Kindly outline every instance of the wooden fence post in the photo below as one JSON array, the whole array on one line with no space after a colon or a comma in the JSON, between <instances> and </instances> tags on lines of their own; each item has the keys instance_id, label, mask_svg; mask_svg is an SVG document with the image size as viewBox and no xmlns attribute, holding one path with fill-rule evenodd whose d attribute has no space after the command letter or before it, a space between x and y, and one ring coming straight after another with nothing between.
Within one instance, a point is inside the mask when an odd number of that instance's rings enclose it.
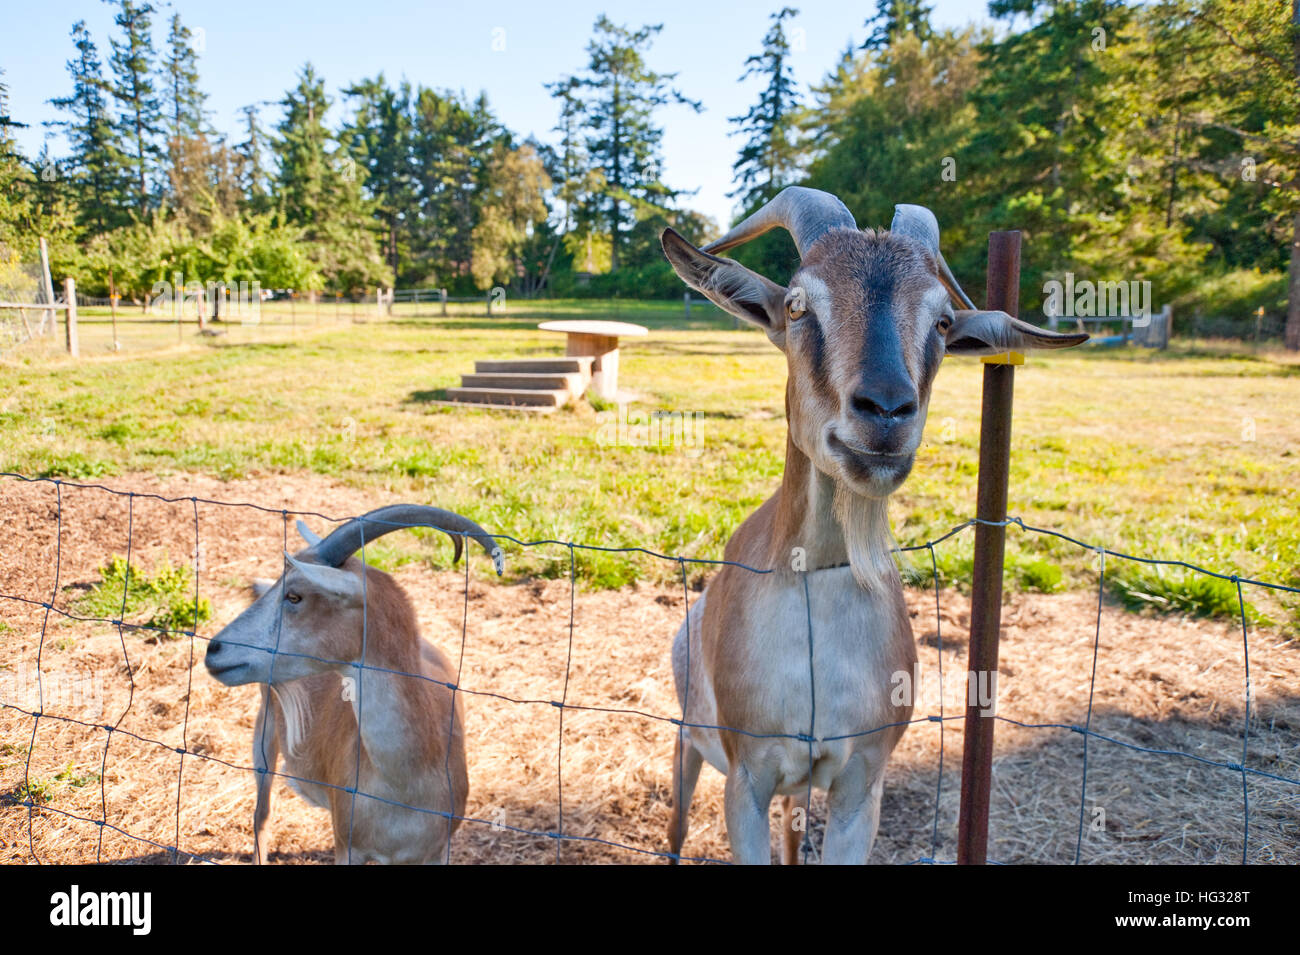
<instances>
[{"instance_id":1,"label":"wooden fence post","mask_svg":"<svg viewBox=\"0 0 1300 955\"><path fill-rule=\"evenodd\" d=\"M47 303L54 304L55 300L50 268L47 241L42 236L39 240L39 250L42 286ZM54 319L54 312L50 310L45 310L42 317L42 331L48 328L52 330Z\"/></svg>"},{"instance_id":2,"label":"wooden fence post","mask_svg":"<svg viewBox=\"0 0 1300 955\"><path fill-rule=\"evenodd\" d=\"M68 353L75 358L79 357L79 340L77 322L76 295L75 280L68 276L65 280L66 316L66 340Z\"/></svg>"}]
</instances>

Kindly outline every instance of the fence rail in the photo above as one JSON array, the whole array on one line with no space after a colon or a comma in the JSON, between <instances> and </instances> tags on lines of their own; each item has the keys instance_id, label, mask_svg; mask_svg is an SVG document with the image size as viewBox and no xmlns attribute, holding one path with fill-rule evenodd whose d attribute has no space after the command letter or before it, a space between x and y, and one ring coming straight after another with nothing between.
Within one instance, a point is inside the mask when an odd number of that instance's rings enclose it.
<instances>
[{"instance_id":1,"label":"fence rail","mask_svg":"<svg viewBox=\"0 0 1300 955\"><path fill-rule=\"evenodd\" d=\"M132 565L135 538L143 531L135 523L135 502L144 499L188 507L193 516L195 608L200 600L198 556L203 540L199 508L246 509L280 517L287 550L290 519L313 518L337 524L344 517L197 497L175 497L96 484L4 473L1 480L44 484L53 490L57 504L51 519L55 522L54 586L48 598L0 592L0 604L18 605L43 614L37 650L38 705L33 708L0 698L0 709L33 721L24 759L23 787L0 796L0 811L27 812L27 850L33 860L41 859L34 823L44 812L86 823L99 831L94 858L102 859L104 829L168 854L173 861L218 861L183 846L181 819L187 760L210 762L254 776L258 770L192 746L189 707L197 648L210 638L195 628L156 627L124 620L125 613L113 616L82 616L59 604L64 540L72 529L65 525L65 489L94 492L126 501L128 513L127 567ZM1090 742L1207 767L1241 779L1242 862L1250 861L1250 781L1266 779L1300 791L1300 778L1251 764L1249 692L1239 761L1214 758L1192 751L1147 746L1093 729L1093 705L1101 643L1106 560L1127 561L1179 567L1233 582L1238 590L1245 683L1250 690L1250 656L1244 588L1257 587L1300 594L1300 589L1214 570L1177 559L1135 556L1082 541L1064 533L1010 517L995 522L973 517L932 540L900 547L900 551L928 553L934 584L936 646L941 685L943 678L943 627L936 548L973 528L1008 528L1051 537L1099 555L1097 612L1087 710L1082 722L1030 722L996 713L995 722L1036 731L1081 735L1084 745L1074 862L1084 861L1084 820L1088 789ZM637 855L697 862L724 862L713 856L671 853L628 842L566 831L563 798L564 713L577 712L666 723L679 729L695 726L765 738L783 738L811 744L867 736L901 724L891 723L827 735L754 733L746 728L689 723L680 716L627 705L595 705L559 698L483 690L455 681L434 680L421 674L405 673L408 678L430 681L455 692L515 706L537 707L558 713L556 756L558 798L554 826L545 829L508 825L499 820L410 806L346 786L353 801L360 795L409 810L554 842L558 862L565 844L592 843ZM127 705L113 721L95 722L47 710L40 668L52 617L111 626L119 636L129 691ZM120 737L177 754L174 838L165 843L127 830L110 819L107 774L113 738ZM134 701L135 673L125 636L129 631L155 632L190 641L180 746L130 730L124 724ZM104 734L100 766L100 814L88 815L44 804L32 795L32 761L38 750L38 731L43 721L56 721ZM644 555L677 566L688 615L691 601L686 568L731 565L760 576L775 570L727 561L666 554L646 547L611 547L549 538L523 539L496 533L494 540L514 548L558 547L568 556L570 597L568 645L563 680L566 688L574 666L573 633L577 584L575 554L582 551ZM933 724L939 735L939 752L929 852L912 859L913 863L932 864L954 861L939 858L940 800L945 787L944 728L950 722L971 720L969 714L944 712L942 691L937 713L915 717L907 723ZM471 573L468 558L464 570L464 614L460 637L461 655L467 639ZM370 664L309 657L325 663L396 673ZM278 771L274 774L289 781L318 782ZM808 603L808 639L812 645L812 603ZM806 596L808 576L822 571L802 571ZM310 656L276 650L277 655Z\"/></svg>"}]
</instances>

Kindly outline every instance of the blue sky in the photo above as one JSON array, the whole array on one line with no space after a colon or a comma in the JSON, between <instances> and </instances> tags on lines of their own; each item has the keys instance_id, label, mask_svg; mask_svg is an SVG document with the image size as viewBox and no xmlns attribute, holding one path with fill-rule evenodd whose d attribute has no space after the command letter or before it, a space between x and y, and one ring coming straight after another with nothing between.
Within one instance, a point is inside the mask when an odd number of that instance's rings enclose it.
<instances>
[{"instance_id":1,"label":"blue sky","mask_svg":"<svg viewBox=\"0 0 1300 955\"><path fill-rule=\"evenodd\" d=\"M592 25L602 11L624 25L665 24L648 57L652 69L679 73L676 84L685 95L704 103L701 115L680 107L663 110L665 180L675 188L700 191L685 203L725 223L730 214L731 167L739 143L726 119L744 112L757 96L758 82L738 83L745 57L759 50L770 12L781 5L667 0L652 5L623 2L499 2L423 3L388 0L337 2L177 0L160 12L154 38L161 44L173 9L193 29L202 31L201 75L217 129L234 132L241 105L280 98L305 62L312 61L336 101L330 118L340 119L338 88L382 71L389 79L476 93L483 89L503 123L521 135L553 142L556 111L542 84L583 68ZM46 133L40 124L56 117L47 100L71 91L65 64L74 52L69 35L73 21L85 19L106 64L113 9L99 1L24 3L8 0L0 42L0 63L9 86L11 115L31 128L17 131L25 153L35 155ZM790 2L802 11L792 24L803 44L792 64L801 87L821 80L848 42L861 43L874 2ZM933 0L935 23L945 26L987 21L986 0ZM279 110L269 105L263 119L273 123ZM57 138L53 146L56 155L64 150Z\"/></svg>"}]
</instances>

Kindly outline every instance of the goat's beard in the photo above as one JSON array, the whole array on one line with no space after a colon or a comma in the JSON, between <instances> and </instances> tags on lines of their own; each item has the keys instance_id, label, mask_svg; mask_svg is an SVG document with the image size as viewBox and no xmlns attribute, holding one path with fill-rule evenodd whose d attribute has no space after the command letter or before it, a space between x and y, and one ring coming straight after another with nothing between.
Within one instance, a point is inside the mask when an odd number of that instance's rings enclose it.
<instances>
[{"instance_id":1,"label":"goat's beard","mask_svg":"<svg viewBox=\"0 0 1300 955\"><path fill-rule=\"evenodd\" d=\"M857 582L866 589L876 589L889 579L899 575L892 557L894 539L888 522L888 497L869 497L856 493L841 481L836 483L832 508L844 534L850 566Z\"/></svg>"}]
</instances>

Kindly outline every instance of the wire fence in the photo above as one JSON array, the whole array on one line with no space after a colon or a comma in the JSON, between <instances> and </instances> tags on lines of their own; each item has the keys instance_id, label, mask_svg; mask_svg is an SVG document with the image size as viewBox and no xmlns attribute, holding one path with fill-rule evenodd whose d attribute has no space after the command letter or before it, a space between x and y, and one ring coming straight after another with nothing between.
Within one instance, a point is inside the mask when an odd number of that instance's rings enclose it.
<instances>
[{"instance_id":1,"label":"wire fence","mask_svg":"<svg viewBox=\"0 0 1300 955\"><path fill-rule=\"evenodd\" d=\"M524 540L506 535L491 535L499 544L521 549L552 547L567 555L569 594L567 645L564 649L563 691L556 697L505 693L468 686L459 667L454 680L435 680L423 674L382 668L366 662L365 637L360 661L337 660L274 649L271 658L300 656L330 666L346 666L430 682L457 694L556 713L556 802L552 827L513 826L501 820L408 804L360 789L273 771L279 779L343 790L354 808L358 796L465 826L479 826L553 842L555 861L564 862L563 847L587 842L628 854L678 861L717 863L727 860L574 832L565 827L565 713L584 713L669 724L679 737L688 728L807 744L811 766L814 745L864 738L904 724L931 724L939 741L928 851L909 861L920 864L947 864L953 860L940 858L941 800L954 772L944 765L946 724L967 719L965 712L945 712L943 690L943 620L936 549L981 522L1046 536L1098 555L1097 597L1086 712L1081 722L1030 722L995 713L997 723L1042 732L1062 732L1081 736L1082 762L1073 862L1083 862L1091 746L1101 745L1207 768L1240 782L1240 807L1222 811L1241 813L1241 862L1251 861L1251 782L1271 781L1300 796L1300 777L1252 764L1249 622L1244 587L1300 594L1300 589L1220 572L1180 560L1129 555L1010 517L1000 522L967 520L937 538L899 548L928 558L934 591L936 653L940 683L938 711L905 721L815 736L817 691L812 663L814 635L809 577L827 570L802 571L810 665L809 682L814 721L805 732L756 734L743 727L688 722L683 716L619 704L595 705L568 699L574 664L575 607L578 584L576 555L582 552L634 554L675 567L682 589L686 627L690 626L691 589L687 569L731 566L753 575L774 574L773 568L661 553L644 547L608 547L551 539ZM183 845L182 816L187 767L200 760L254 776L265 770L224 758L192 743L190 706L199 647L212 638L193 628L128 622L125 586L120 613L106 616L79 615L61 599L65 541L74 531L65 517L65 489L93 492L127 504L127 584L137 536L136 505L141 499L187 507L192 516L195 621L201 599L198 560L203 534L199 507L253 511L281 520L285 553L289 552L290 519L311 518L337 523L338 516L195 497L169 497L149 492L7 473L3 480L48 486L55 494L53 585L47 596L0 592L0 603L38 613L41 625L35 653L37 696L35 707L0 698L0 710L32 723L23 756L23 783L0 794L0 813L26 813L26 857L42 861L35 821L47 814L96 828L94 859L103 860L105 830L165 854L173 862L217 863L217 859ZM1177 568L1231 582L1238 594L1245 709L1239 760L1217 758L1187 749L1151 746L1094 730L1094 707L1101 647L1107 560ZM42 671L52 617L111 627L116 632L128 687L125 705L112 721L85 720L48 708ZM174 787L174 838L165 842L129 831L110 819L107 776L114 739L126 739L176 756ZM136 699L136 672L126 637L131 631L189 641L179 745L133 731L125 725ZM48 804L35 792L33 774L39 728L45 722L62 723L104 735L99 762L99 814L75 812ZM463 663L468 637L471 572L468 551L464 566L463 609L459 648L444 647ZM810 855L812 826L804 828L802 857ZM447 840L446 861L451 861L452 839ZM349 823L348 852L351 859L352 833ZM356 702L359 724L364 701Z\"/></svg>"}]
</instances>

